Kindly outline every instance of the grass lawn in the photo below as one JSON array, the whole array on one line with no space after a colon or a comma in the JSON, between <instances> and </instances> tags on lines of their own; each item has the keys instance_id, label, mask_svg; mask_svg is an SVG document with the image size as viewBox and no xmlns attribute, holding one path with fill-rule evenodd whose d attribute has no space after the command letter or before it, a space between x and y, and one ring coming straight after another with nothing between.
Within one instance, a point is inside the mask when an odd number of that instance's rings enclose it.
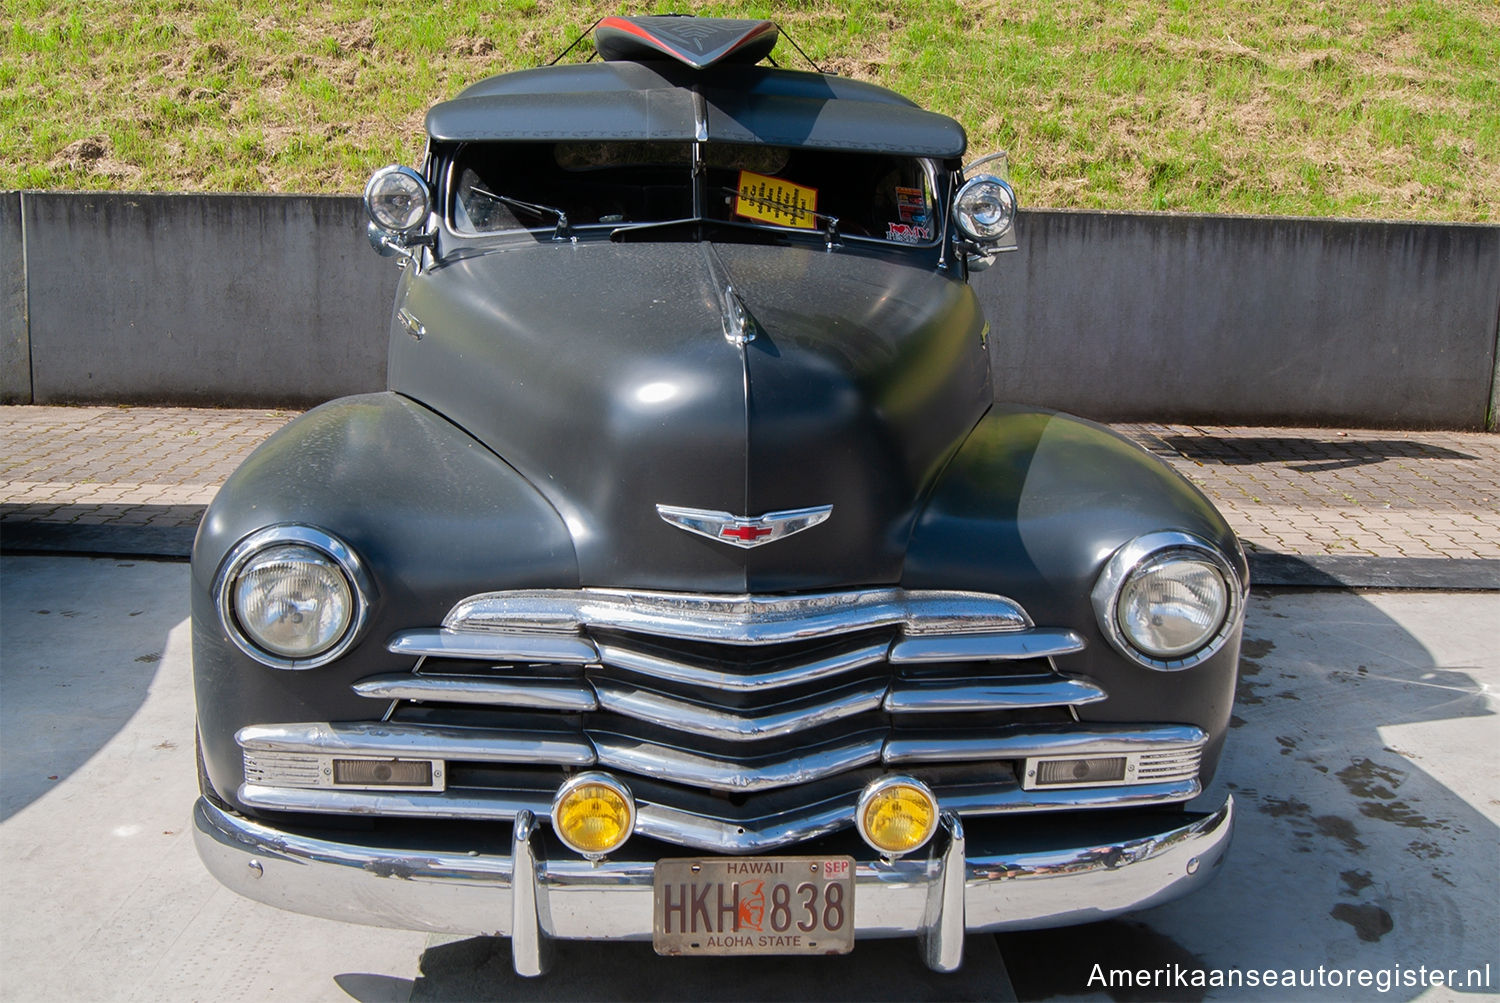
<instances>
[{"instance_id":1,"label":"grass lawn","mask_svg":"<svg viewBox=\"0 0 1500 1003\"><path fill-rule=\"evenodd\" d=\"M796 0L773 6L685 2L670 6L587 6L528 0L0 0L0 188L355 192L375 166L420 157L422 115L428 106L488 74L546 63L602 14L675 10L739 17L771 17L823 68L884 84L965 123L974 154L1005 147L1023 203L1036 206L1492 221L1500 216L1500 8L1496 0L1324 0L1057 0L850 0L842 5ZM807 67L784 38L774 54L782 66Z\"/></svg>"}]
</instances>

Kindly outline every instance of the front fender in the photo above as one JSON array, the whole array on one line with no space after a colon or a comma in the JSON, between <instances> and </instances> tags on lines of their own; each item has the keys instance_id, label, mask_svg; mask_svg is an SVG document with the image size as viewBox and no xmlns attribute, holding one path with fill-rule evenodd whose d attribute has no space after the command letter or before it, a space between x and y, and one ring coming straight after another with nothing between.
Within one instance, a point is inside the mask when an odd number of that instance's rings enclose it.
<instances>
[{"instance_id":1,"label":"front fender","mask_svg":"<svg viewBox=\"0 0 1500 1003\"><path fill-rule=\"evenodd\" d=\"M336 400L299 417L262 444L225 483L201 522L192 558L192 603L195 687L206 771L215 791L232 804L243 766L233 733L246 724L301 720L366 719L380 712L350 690L350 682L372 673L410 669L410 659L390 655L384 648L391 635L406 628L435 626L459 598L496 588L578 587L577 562L565 524L543 497L505 462L446 420L397 393L379 393ZM244 655L227 640L214 604L212 586L222 560L238 541L259 529L285 523L307 524L335 535L355 550L373 582L374 602L358 642L333 663L303 672L269 668Z\"/></svg>"},{"instance_id":2,"label":"front fender","mask_svg":"<svg viewBox=\"0 0 1500 1003\"><path fill-rule=\"evenodd\" d=\"M915 526L901 580L907 588L963 588L999 593L1018 601L1038 625L1070 627L1087 639L1086 651L1054 660L1059 671L1088 675L1105 687L1109 699L1077 709L1081 720L1192 723L1210 733L1203 780L1210 774L1230 719L1237 674L1239 629L1218 654L1188 671L1164 672L1146 668L1120 655L1104 637L1089 596L1108 558L1127 541L1151 531L1174 530L1189 533L1217 546L1246 582L1247 570L1242 550L1231 528L1203 494L1161 460L1104 426L1055 412L998 404L980 421L941 476Z\"/></svg>"}]
</instances>

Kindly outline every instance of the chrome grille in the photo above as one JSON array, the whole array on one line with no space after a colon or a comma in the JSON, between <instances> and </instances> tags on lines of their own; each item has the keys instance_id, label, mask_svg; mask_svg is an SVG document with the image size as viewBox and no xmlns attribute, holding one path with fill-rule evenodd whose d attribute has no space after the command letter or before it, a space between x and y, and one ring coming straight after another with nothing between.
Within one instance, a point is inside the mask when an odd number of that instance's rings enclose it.
<instances>
[{"instance_id":1,"label":"chrome grille","mask_svg":"<svg viewBox=\"0 0 1500 1003\"><path fill-rule=\"evenodd\" d=\"M260 768L240 792L245 803L264 808L472 818L510 817L523 807L542 813L566 771L599 764L618 773L637 793L642 834L713 849L761 850L848 825L863 784L893 765L924 777L943 801L970 815L1186 799L1197 793L1196 768L1206 736L1196 728L1166 725L1141 728L1079 725L1072 709L1107 697L1097 682L1056 672L1051 657L1083 650L1084 640L1069 630L1034 627L1019 606L997 595L884 589L794 597L702 596L598 590L495 593L465 599L438 628L407 631L391 639L388 650L415 659L413 671L365 677L352 685L356 694L384 703L382 723L245 728L238 737L247 756L335 750L445 760L449 766L446 792L313 792L292 773ZM1139 769L1130 786L1096 791L1024 791L1016 772L1027 758L1126 749Z\"/></svg>"}]
</instances>

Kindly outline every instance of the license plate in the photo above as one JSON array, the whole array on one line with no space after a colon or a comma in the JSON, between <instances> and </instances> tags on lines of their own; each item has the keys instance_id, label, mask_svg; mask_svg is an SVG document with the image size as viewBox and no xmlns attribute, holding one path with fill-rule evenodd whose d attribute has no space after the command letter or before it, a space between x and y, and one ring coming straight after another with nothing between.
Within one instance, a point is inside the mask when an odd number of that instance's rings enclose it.
<instances>
[{"instance_id":1,"label":"license plate","mask_svg":"<svg viewBox=\"0 0 1500 1003\"><path fill-rule=\"evenodd\" d=\"M838 954L851 952L854 940L854 869L852 856L820 857L683 858L659 860L654 867L653 941L656 952L663 955L721 955Z\"/></svg>"}]
</instances>

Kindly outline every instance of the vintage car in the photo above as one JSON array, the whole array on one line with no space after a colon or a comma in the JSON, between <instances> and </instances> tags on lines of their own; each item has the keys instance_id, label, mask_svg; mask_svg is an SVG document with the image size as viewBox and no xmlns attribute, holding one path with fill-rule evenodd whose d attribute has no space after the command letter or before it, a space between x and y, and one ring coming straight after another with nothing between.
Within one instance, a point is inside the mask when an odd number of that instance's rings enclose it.
<instances>
[{"instance_id":1,"label":"vintage car","mask_svg":"<svg viewBox=\"0 0 1500 1003\"><path fill-rule=\"evenodd\" d=\"M1247 585L1245 558L1231 529L1200 492L1142 449L1088 420L993 400L989 343L1012 335L987 325L968 278L1014 245L1015 201L1000 158L966 166L963 128L879 86L761 64L779 37L773 23L643 16L604 19L592 36L600 60L498 75L431 109L422 168L383 168L365 190L373 244L402 266L391 326L387 391L336 400L295 419L245 460L208 509L194 546L192 608L201 790L194 817L200 856L225 886L281 908L359 923L511 938L517 972L541 974L553 939L642 939L664 954L843 953L859 938L917 937L931 969L957 969L966 932L1067 925L1153 905L1200 887L1217 869L1232 834L1232 800L1201 804L1229 725Z\"/></svg>"}]
</instances>

